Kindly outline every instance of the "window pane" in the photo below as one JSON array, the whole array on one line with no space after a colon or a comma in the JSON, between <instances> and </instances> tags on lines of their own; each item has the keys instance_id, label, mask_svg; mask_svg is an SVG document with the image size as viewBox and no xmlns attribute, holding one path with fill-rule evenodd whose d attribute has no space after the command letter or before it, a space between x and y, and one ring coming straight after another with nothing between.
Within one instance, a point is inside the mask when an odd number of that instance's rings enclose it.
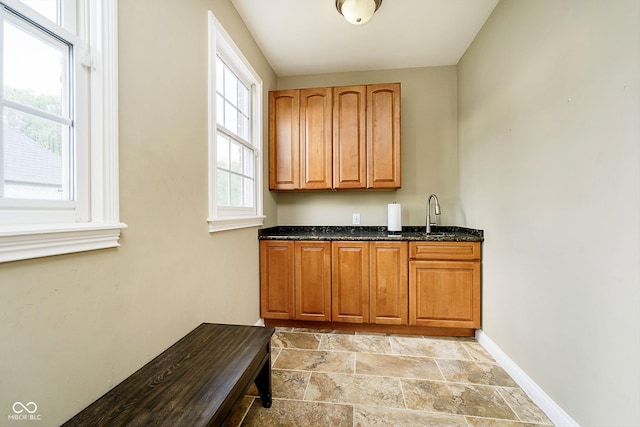
<instances>
[{"instance_id":1,"label":"window pane","mask_svg":"<svg viewBox=\"0 0 640 427\"><path fill-rule=\"evenodd\" d=\"M68 64L69 47L59 42L41 31L34 29L29 32L9 21L5 21L3 51L3 60L4 94L7 99L59 115L66 114L68 95L68 91L63 83L68 81Z\"/></svg>"},{"instance_id":2,"label":"window pane","mask_svg":"<svg viewBox=\"0 0 640 427\"><path fill-rule=\"evenodd\" d=\"M254 207L254 180L249 178L243 178L244 190L244 196L243 207Z\"/></svg>"},{"instance_id":3,"label":"window pane","mask_svg":"<svg viewBox=\"0 0 640 427\"><path fill-rule=\"evenodd\" d=\"M224 125L224 99L218 94L216 97L216 120L218 124L223 125Z\"/></svg>"},{"instance_id":4,"label":"window pane","mask_svg":"<svg viewBox=\"0 0 640 427\"><path fill-rule=\"evenodd\" d=\"M238 123L237 122L237 111L233 105L228 102L225 102L225 121L224 126L230 131L237 134Z\"/></svg>"},{"instance_id":5,"label":"window pane","mask_svg":"<svg viewBox=\"0 0 640 427\"><path fill-rule=\"evenodd\" d=\"M220 168L229 169L229 140L225 135L218 134L217 143L217 166Z\"/></svg>"},{"instance_id":6,"label":"window pane","mask_svg":"<svg viewBox=\"0 0 640 427\"><path fill-rule=\"evenodd\" d=\"M242 173L243 162L242 161L242 146L236 143L232 142L230 149L230 168L232 172Z\"/></svg>"},{"instance_id":7,"label":"window pane","mask_svg":"<svg viewBox=\"0 0 640 427\"><path fill-rule=\"evenodd\" d=\"M249 121L247 117L242 114L243 113L238 112L238 125L237 123L238 128L237 132L238 136L246 140L250 140L249 131Z\"/></svg>"},{"instance_id":8,"label":"window pane","mask_svg":"<svg viewBox=\"0 0 640 427\"><path fill-rule=\"evenodd\" d=\"M224 95L224 83L223 85L224 79L224 65L221 59L217 56L216 57L216 90L219 94Z\"/></svg>"},{"instance_id":9,"label":"window pane","mask_svg":"<svg viewBox=\"0 0 640 427\"><path fill-rule=\"evenodd\" d=\"M52 21L60 24L57 11L58 5L59 0L21 0L22 2L38 12Z\"/></svg>"},{"instance_id":10,"label":"window pane","mask_svg":"<svg viewBox=\"0 0 640 427\"><path fill-rule=\"evenodd\" d=\"M230 205L234 207L239 207L243 205L241 205L242 197L242 177L237 175L231 174L230 177Z\"/></svg>"},{"instance_id":11,"label":"window pane","mask_svg":"<svg viewBox=\"0 0 640 427\"><path fill-rule=\"evenodd\" d=\"M218 206L229 206L229 173L225 171L218 169L217 172L216 183L217 181L217 202Z\"/></svg>"},{"instance_id":12,"label":"window pane","mask_svg":"<svg viewBox=\"0 0 640 427\"><path fill-rule=\"evenodd\" d=\"M254 176L254 152L246 148L244 148L244 161L243 174L251 178L255 177Z\"/></svg>"},{"instance_id":13,"label":"window pane","mask_svg":"<svg viewBox=\"0 0 640 427\"><path fill-rule=\"evenodd\" d=\"M225 67L224 84L224 96L232 105L236 106L238 101L237 86L237 78L233 72L227 67Z\"/></svg>"},{"instance_id":14,"label":"window pane","mask_svg":"<svg viewBox=\"0 0 640 427\"><path fill-rule=\"evenodd\" d=\"M3 143L4 197L11 198L57 200L71 200L70 181L71 174L69 141L70 129L66 126L44 119L4 107L3 122Z\"/></svg>"},{"instance_id":15,"label":"window pane","mask_svg":"<svg viewBox=\"0 0 640 427\"><path fill-rule=\"evenodd\" d=\"M249 89L240 82L239 81L238 90L238 108L245 116L249 116Z\"/></svg>"}]
</instances>

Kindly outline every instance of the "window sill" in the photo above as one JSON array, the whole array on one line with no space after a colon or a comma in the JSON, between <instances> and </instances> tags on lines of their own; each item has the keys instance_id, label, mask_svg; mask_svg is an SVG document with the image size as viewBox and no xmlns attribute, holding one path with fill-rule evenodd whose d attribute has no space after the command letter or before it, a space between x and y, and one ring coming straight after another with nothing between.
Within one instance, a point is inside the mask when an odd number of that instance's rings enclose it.
<instances>
[{"instance_id":1,"label":"window sill","mask_svg":"<svg viewBox=\"0 0 640 427\"><path fill-rule=\"evenodd\" d=\"M258 216L224 218L208 219L209 229L210 232L217 232L252 227L258 227L263 225L265 216Z\"/></svg>"},{"instance_id":2,"label":"window sill","mask_svg":"<svg viewBox=\"0 0 640 427\"><path fill-rule=\"evenodd\" d=\"M97 223L74 223L72 224L61 224L41 226L6 226L0 227L0 262L6 262L101 249L118 247L121 230L128 226L122 223L101 224Z\"/></svg>"}]
</instances>

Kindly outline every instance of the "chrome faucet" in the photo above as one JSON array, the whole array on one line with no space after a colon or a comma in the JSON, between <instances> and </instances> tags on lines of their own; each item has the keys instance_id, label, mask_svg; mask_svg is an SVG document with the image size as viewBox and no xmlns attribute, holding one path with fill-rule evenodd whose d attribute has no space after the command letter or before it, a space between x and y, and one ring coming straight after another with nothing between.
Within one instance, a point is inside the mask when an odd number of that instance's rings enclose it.
<instances>
[{"instance_id":1,"label":"chrome faucet","mask_svg":"<svg viewBox=\"0 0 640 427\"><path fill-rule=\"evenodd\" d=\"M436 215L440 215L440 208L438 199L435 194L431 194L428 198L427 206L426 221L426 233L431 233L431 225L437 225L437 217L435 222L431 223L431 200L435 198L434 213Z\"/></svg>"}]
</instances>

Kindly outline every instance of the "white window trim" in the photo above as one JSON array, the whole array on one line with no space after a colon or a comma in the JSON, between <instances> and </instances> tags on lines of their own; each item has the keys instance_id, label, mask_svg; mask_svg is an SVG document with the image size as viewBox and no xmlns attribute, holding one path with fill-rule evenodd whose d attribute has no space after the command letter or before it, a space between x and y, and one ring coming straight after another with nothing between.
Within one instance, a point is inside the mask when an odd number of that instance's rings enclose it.
<instances>
[{"instance_id":1,"label":"white window trim","mask_svg":"<svg viewBox=\"0 0 640 427\"><path fill-rule=\"evenodd\" d=\"M222 217L217 219L208 219L210 232L217 232L252 227L257 227L263 225L264 216L249 216L245 217L230 217L226 218Z\"/></svg>"},{"instance_id":2,"label":"white window trim","mask_svg":"<svg viewBox=\"0 0 640 427\"><path fill-rule=\"evenodd\" d=\"M89 7L100 9L99 20L90 22L90 45L93 52L88 65L92 67L91 82L91 108L92 112L90 149L91 187L91 221L62 224L22 225L8 225L0 226L0 262L5 262L85 251L118 247L121 230L128 226L119 220L118 132L118 48L117 0L90 0ZM96 14L91 14L93 20Z\"/></svg>"},{"instance_id":3,"label":"white window trim","mask_svg":"<svg viewBox=\"0 0 640 427\"><path fill-rule=\"evenodd\" d=\"M262 168L262 128L261 124L262 110L262 80L249 63L228 34L217 20L211 11L208 11L208 42L209 46L208 69L208 146L209 212L208 221L210 233L250 227L258 227L264 225L262 186L263 179ZM252 115L253 119L252 134L252 140L256 144L259 155L255 163L256 197L256 215L221 216L218 212L224 210L217 207L215 179L217 164L215 144L217 135L216 110L216 89L215 85L216 79L216 52L221 47L218 43L218 37L224 42L224 55L233 57L236 61L241 62L251 75L252 80L256 80L256 87L251 89L255 100L252 104Z\"/></svg>"}]
</instances>

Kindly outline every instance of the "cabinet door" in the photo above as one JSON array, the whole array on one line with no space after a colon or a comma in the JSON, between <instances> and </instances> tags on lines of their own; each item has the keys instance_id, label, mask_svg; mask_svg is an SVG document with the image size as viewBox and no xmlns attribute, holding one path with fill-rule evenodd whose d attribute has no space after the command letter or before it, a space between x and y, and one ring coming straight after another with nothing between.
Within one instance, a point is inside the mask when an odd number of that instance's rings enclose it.
<instances>
[{"instance_id":1,"label":"cabinet door","mask_svg":"<svg viewBox=\"0 0 640 427\"><path fill-rule=\"evenodd\" d=\"M294 319L294 243L289 241L278 241L260 240L260 294L261 316L267 319Z\"/></svg>"},{"instance_id":2,"label":"cabinet door","mask_svg":"<svg viewBox=\"0 0 640 427\"><path fill-rule=\"evenodd\" d=\"M408 324L408 242L371 242L370 247L370 322L378 324L404 325Z\"/></svg>"},{"instance_id":3,"label":"cabinet door","mask_svg":"<svg viewBox=\"0 0 640 427\"><path fill-rule=\"evenodd\" d=\"M335 188L366 188L366 86L345 86L333 88L333 183Z\"/></svg>"},{"instance_id":4,"label":"cabinet door","mask_svg":"<svg viewBox=\"0 0 640 427\"><path fill-rule=\"evenodd\" d=\"M480 327L480 262L432 261L412 261L410 263L410 275L409 279L410 296L409 321L410 325L442 327L476 328Z\"/></svg>"},{"instance_id":5,"label":"cabinet door","mask_svg":"<svg viewBox=\"0 0 640 427\"><path fill-rule=\"evenodd\" d=\"M300 155L301 189L332 189L332 183L332 92L331 88L300 89Z\"/></svg>"},{"instance_id":6,"label":"cabinet door","mask_svg":"<svg viewBox=\"0 0 640 427\"><path fill-rule=\"evenodd\" d=\"M295 320L331 321L331 247L329 242L295 242Z\"/></svg>"},{"instance_id":7,"label":"cabinet door","mask_svg":"<svg viewBox=\"0 0 640 427\"><path fill-rule=\"evenodd\" d=\"M333 241L332 246L332 320L337 322L356 323L369 323L369 242L355 242Z\"/></svg>"},{"instance_id":8,"label":"cabinet door","mask_svg":"<svg viewBox=\"0 0 640 427\"><path fill-rule=\"evenodd\" d=\"M367 188L401 188L401 151L400 147L401 139L400 118L401 96L399 83L390 84L368 85L367 90Z\"/></svg>"},{"instance_id":9,"label":"cabinet door","mask_svg":"<svg viewBox=\"0 0 640 427\"><path fill-rule=\"evenodd\" d=\"M295 90L269 91L269 188L273 190L291 190L300 188L300 112L299 108L300 100L300 90Z\"/></svg>"}]
</instances>

